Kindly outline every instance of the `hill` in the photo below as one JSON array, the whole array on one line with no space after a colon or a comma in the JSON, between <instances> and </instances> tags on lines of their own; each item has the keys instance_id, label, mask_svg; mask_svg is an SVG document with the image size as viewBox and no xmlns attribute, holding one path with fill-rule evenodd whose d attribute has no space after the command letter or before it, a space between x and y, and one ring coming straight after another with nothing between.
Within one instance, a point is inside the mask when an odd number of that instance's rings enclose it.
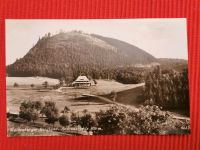
<instances>
[{"instance_id":1,"label":"hill","mask_svg":"<svg viewBox=\"0 0 200 150\"><path fill-rule=\"evenodd\" d=\"M92 36L102 40L115 47L119 50L118 51L126 56L127 56L126 59L128 63L133 64L148 64L153 62L157 62L157 60L151 55L145 51L135 46L123 41L107 37L99 36L101 35L92 34Z\"/></svg>"},{"instance_id":2,"label":"hill","mask_svg":"<svg viewBox=\"0 0 200 150\"><path fill-rule=\"evenodd\" d=\"M38 41L29 51L24 57L17 60L12 64L7 66L7 72L8 76L18 76L22 77L27 76L41 76L55 78L59 78L64 76L70 78L76 78L78 75L83 74L89 75L93 77L97 76L97 74L101 74L102 70L113 68L129 66L133 66L137 64L147 64L152 63L158 61L153 56L142 50L132 45L122 41L116 39L104 37L99 35L89 34L84 33L79 31L73 31L69 32L63 32L55 35L47 34Z\"/></svg>"}]
</instances>

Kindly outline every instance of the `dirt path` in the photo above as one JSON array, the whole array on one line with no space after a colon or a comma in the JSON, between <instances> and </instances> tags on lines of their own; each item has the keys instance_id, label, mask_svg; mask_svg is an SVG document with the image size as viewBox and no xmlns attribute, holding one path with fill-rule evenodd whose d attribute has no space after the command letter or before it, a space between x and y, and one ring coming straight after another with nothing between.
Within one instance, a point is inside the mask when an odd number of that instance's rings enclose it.
<instances>
[{"instance_id":1,"label":"dirt path","mask_svg":"<svg viewBox=\"0 0 200 150\"><path fill-rule=\"evenodd\" d=\"M83 94L82 96L90 97L94 97L99 99L107 103L114 104L115 104L128 107L133 109L137 111L139 109L134 106L128 105L127 105L114 101L111 100L107 98L100 96L95 95Z\"/></svg>"}]
</instances>

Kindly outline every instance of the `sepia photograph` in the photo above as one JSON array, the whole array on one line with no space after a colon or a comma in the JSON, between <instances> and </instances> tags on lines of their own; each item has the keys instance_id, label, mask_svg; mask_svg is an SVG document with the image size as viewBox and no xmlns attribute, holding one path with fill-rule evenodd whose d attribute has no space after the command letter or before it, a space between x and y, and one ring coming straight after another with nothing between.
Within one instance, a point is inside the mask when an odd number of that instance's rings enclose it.
<instances>
[{"instance_id":1,"label":"sepia photograph","mask_svg":"<svg viewBox=\"0 0 200 150\"><path fill-rule=\"evenodd\" d=\"M190 110L188 68L187 29L186 19L182 18L155 19L150 19L58 19L6 19L6 74L7 132L7 137L22 136L78 136L85 135L89 136L94 135L161 135L190 134Z\"/></svg>"}]
</instances>

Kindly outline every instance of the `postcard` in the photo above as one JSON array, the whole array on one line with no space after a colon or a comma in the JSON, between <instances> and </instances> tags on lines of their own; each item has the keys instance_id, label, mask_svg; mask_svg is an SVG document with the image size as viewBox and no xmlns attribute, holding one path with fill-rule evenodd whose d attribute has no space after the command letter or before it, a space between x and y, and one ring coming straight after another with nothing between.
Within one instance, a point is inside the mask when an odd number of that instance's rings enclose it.
<instances>
[{"instance_id":1,"label":"postcard","mask_svg":"<svg viewBox=\"0 0 200 150\"><path fill-rule=\"evenodd\" d=\"M109 135L152 134L160 135L179 134L190 134L190 129L188 65L188 55L187 42L186 19L182 18L164 19L80 19L6 19L6 68L7 118L7 134L9 137L18 136L54 136Z\"/></svg>"}]
</instances>

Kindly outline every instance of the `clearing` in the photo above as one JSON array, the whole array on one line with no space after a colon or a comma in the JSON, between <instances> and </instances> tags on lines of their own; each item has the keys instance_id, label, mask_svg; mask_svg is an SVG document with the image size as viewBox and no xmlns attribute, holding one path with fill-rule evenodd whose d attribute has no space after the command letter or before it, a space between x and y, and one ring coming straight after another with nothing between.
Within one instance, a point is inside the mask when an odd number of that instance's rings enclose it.
<instances>
[{"instance_id":1,"label":"clearing","mask_svg":"<svg viewBox=\"0 0 200 150\"><path fill-rule=\"evenodd\" d=\"M64 87L57 90L48 90L42 91L40 90L42 82L47 81L50 85L54 85L58 83L58 80L54 79L39 77L7 77L7 110L13 113L18 113L20 104L25 100L39 100L43 102L48 101L52 101L56 102L57 108L61 111L66 105L70 107L72 111L81 111L85 109L89 109L87 110L93 112L100 110L101 109L106 109L108 108L110 104L105 102L104 102L97 97L98 98L83 97L82 95L86 94L99 95L108 95L112 92L115 91L113 92L119 93L119 102L123 102L121 98L124 95L123 92L124 91L136 89L143 86L145 84L122 84L112 80L97 80L97 85L86 89L76 89L72 87ZM15 88L14 89L13 85L16 81L19 85L19 87ZM32 84L36 85L32 88L29 86ZM128 96L132 93L130 91L130 93ZM125 94L127 94L126 91Z\"/></svg>"}]
</instances>

